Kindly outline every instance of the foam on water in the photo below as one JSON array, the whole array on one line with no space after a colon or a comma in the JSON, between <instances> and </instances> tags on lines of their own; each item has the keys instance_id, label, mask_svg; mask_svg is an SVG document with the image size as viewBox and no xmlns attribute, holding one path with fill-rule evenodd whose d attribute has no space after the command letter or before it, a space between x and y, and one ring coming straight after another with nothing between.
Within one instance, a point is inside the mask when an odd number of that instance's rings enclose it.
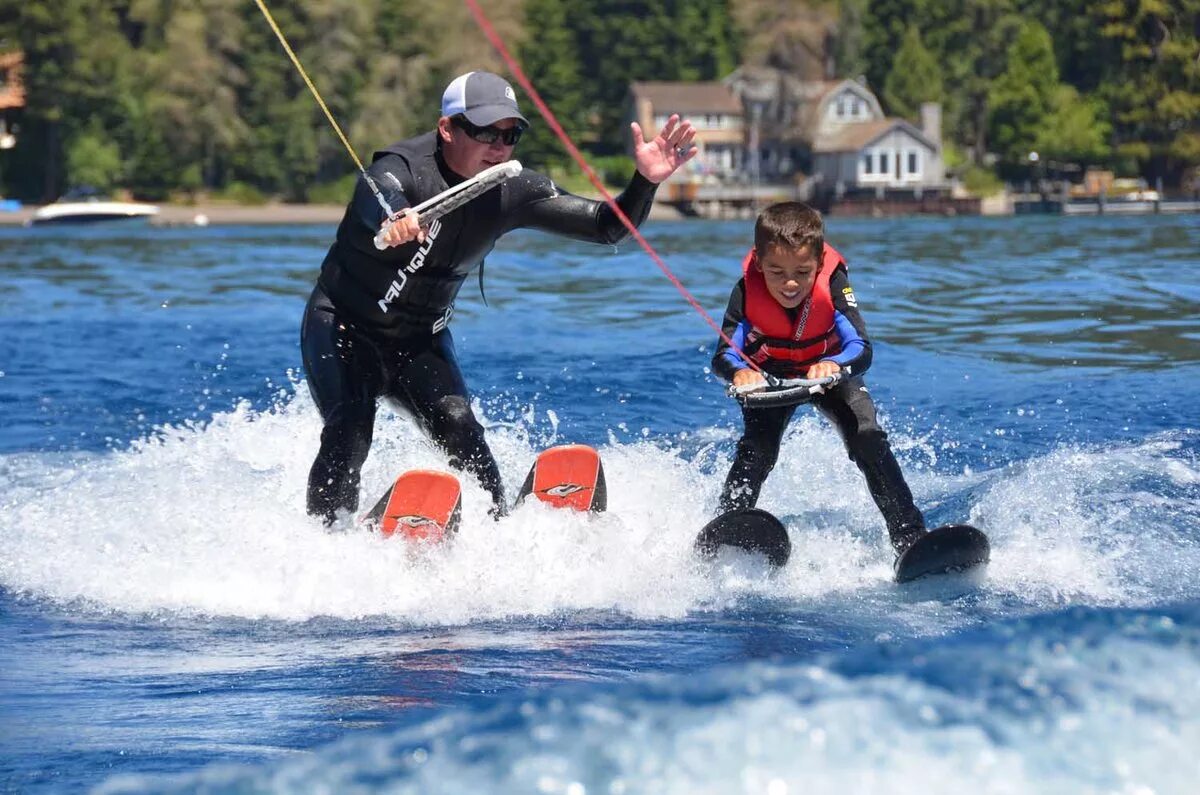
<instances>
[{"instance_id":1,"label":"foam on water","mask_svg":"<svg viewBox=\"0 0 1200 795\"><path fill-rule=\"evenodd\" d=\"M726 454L712 444L691 455L655 441L612 442L601 449L610 492L609 513L589 517L529 503L496 524L486 516L487 495L465 476L463 528L450 546L415 550L366 532L328 532L303 512L305 482L321 424L304 388L262 413L243 405L202 424L169 427L127 449L86 457L28 454L6 458L0 583L15 592L120 611L176 611L219 616L294 620L383 616L422 626L592 610L615 610L639 618L679 617L693 610L722 609L748 593L803 602L850 595L861 610L911 613L911 605L897 605L881 520L836 434L815 416L796 421L760 504L785 519L795 544L791 564L775 576L735 558L705 566L691 552L696 531L708 520L728 464ZM1200 594L1200 509L1195 508L1200 478L1189 433L1098 449L1066 448L998 470L949 476L937 472L935 448L926 440L896 435L897 446L930 465L908 469L920 505L964 501L974 522L992 535L994 557L981 590L988 598L1037 606L1158 602ZM445 468L445 459L406 419L383 411L363 480L364 508L403 470L419 467ZM532 439L531 416L490 430L489 437L513 495L546 438ZM714 442L731 434L711 429Z\"/></svg>"},{"instance_id":2,"label":"foam on water","mask_svg":"<svg viewBox=\"0 0 1200 795\"><path fill-rule=\"evenodd\" d=\"M370 737L352 737L307 757L256 770L218 769L172 779L125 777L111 779L100 791L376 792L669 793L754 793L845 792L868 793L1188 793L1200 776L1200 724L1193 719L1200 706L1200 632L1194 607L1175 616L1084 611L997 626L1007 645L997 648L995 631L969 634L950 647L917 641L881 648L865 647L808 665L753 664L708 672L705 676L671 676L606 687L566 687L484 708L454 711L414 727Z\"/></svg>"}]
</instances>

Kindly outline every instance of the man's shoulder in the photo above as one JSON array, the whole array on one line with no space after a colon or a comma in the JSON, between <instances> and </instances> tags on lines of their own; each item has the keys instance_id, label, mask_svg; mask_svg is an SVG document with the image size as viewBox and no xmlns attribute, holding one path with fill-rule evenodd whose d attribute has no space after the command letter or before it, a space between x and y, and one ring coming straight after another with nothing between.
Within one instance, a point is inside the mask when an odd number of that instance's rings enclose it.
<instances>
[{"instance_id":1,"label":"man's shoulder","mask_svg":"<svg viewBox=\"0 0 1200 795\"><path fill-rule=\"evenodd\" d=\"M436 131L429 131L417 136L399 141L375 151L372 158L373 162L390 155L397 156L409 161L416 157L432 157L435 150L436 136Z\"/></svg>"},{"instance_id":2,"label":"man's shoulder","mask_svg":"<svg viewBox=\"0 0 1200 795\"><path fill-rule=\"evenodd\" d=\"M531 169L523 169L520 174L510 179L504 183L506 192L516 204L521 204L555 198L564 193L549 176Z\"/></svg>"}]
</instances>

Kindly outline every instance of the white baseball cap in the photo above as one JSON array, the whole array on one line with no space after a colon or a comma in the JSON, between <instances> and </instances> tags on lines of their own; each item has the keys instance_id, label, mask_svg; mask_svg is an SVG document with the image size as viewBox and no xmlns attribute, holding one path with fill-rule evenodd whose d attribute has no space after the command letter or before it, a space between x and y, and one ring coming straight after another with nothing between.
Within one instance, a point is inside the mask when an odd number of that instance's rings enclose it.
<instances>
[{"instance_id":1,"label":"white baseball cap","mask_svg":"<svg viewBox=\"0 0 1200 795\"><path fill-rule=\"evenodd\" d=\"M486 126L506 118L516 118L526 128L530 123L520 112L513 87L499 75L483 71L473 71L459 76L450 83L443 93L441 110L442 116L464 115L473 125Z\"/></svg>"}]
</instances>

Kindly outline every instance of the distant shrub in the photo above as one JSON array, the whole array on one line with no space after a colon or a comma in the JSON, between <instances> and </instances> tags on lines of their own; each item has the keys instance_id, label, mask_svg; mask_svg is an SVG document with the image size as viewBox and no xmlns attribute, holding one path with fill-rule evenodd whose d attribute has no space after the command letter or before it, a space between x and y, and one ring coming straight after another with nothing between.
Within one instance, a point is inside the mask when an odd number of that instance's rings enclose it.
<instances>
[{"instance_id":1,"label":"distant shrub","mask_svg":"<svg viewBox=\"0 0 1200 795\"><path fill-rule=\"evenodd\" d=\"M604 183L611 186L623 186L628 183L636 167L633 159L626 155L607 155L590 158L590 164Z\"/></svg>"},{"instance_id":2,"label":"distant shrub","mask_svg":"<svg viewBox=\"0 0 1200 795\"><path fill-rule=\"evenodd\" d=\"M238 181L232 181L222 189L213 193L212 198L217 201L222 201L245 205L262 205L267 203L268 197L259 189L249 184Z\"/></svg>"},{"instance_id":3,"label":"distant shrub","mask_svg":"<svg viewBox=\"0 0 1200 795\"><path fill-rule=\"evenodd\" d=\"M352 172L336 180L315 185L308 189L306 196L306 200L311 203L324 204L346 204L353 194L358 176Z\"/></svg>"},{"instance_id":4,"label":"distant shrub","mask_svg":"<svg viewBox=\"0 0 1200 795\"><path fill-rule=\"evenodd\" d=\"M970 166L965 171L963 177L964 186L971 194L980 197L987 197L1001 193L1004 189L1004 183L993 171L979 166Z\"/></svg>"},{"instance_id":5,"label":"distant shrub","mask_svg":"<svg viewBox=\"0 0 1200 795\"><path fill-rule=\"evenodd\" d=\"M67 172L72 186L90 186L103 194L111 190L120 179L123 171L123 164L117 144L101 131L96 124L90 129L74 137L67 146Z\"/></svg>"}]
</instances>

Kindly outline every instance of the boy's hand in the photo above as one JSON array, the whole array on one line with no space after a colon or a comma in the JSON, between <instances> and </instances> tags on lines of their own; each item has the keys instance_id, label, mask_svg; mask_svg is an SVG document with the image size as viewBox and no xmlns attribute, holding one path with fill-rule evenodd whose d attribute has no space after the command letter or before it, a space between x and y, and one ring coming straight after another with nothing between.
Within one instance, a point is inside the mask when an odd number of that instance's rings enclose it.
<instances>
[{"instance_id":1,"label":"boy's hand","mask_svg":"<svg viewBox=\"0 0 1200 795\"><path fill-rule=\"evenodd\" d=\"M761 373L746 367L735 372L733 376L732 382L735 387L742 387L760 383L765 383L766 379Z\"/></svg>"},{"instance_id":2,"label":"boy's hand","mask_svg":"<svg viewBox=\"0 0 1200 795\"><path fill-rule=\"evenodd\" d=\"M833 376L841 371L840 365L832 361L821 361L809 367L806 376L809 379L819 379Z\"/></svg>"}]
</instances>

